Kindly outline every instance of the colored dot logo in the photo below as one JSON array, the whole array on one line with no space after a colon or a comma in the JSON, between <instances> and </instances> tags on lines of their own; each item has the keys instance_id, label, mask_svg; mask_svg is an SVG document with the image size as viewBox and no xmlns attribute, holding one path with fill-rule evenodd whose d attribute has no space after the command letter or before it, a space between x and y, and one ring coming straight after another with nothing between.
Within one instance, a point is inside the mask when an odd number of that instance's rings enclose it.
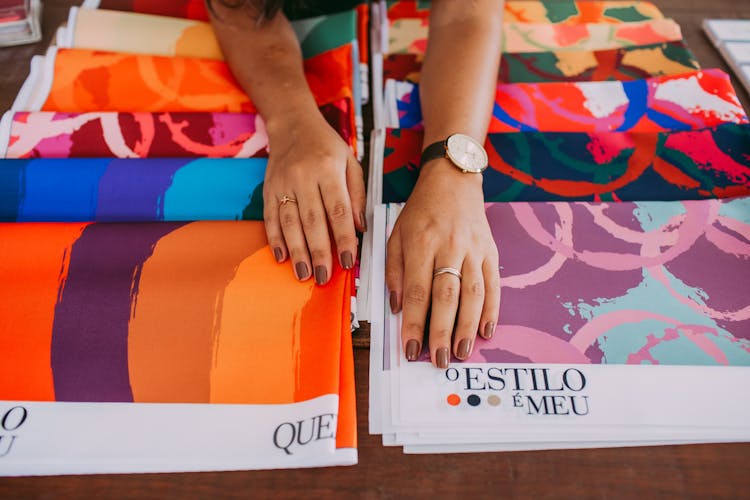
<instances>
[{"instance_id":1,"label":"colored dot logo","mask_svg":"<svg viewBox=\"0 0 750 500\"><path fill-rule=\"evenodd\" d=\"M490 395L487 399L488 404L491 406L495 406L495 407L500 405L501 401L500 397L496 395Z\"/></svg>"},{"instance_id":2,"label":"colored dot logo","mask_svg":"<svg viewBox=\"0 0 750 500\"><path fill-rule=\"evenodd\" d=\"M463 399L458 394L452 393L446 397L446 402L451 406L456 407L460 405ZM479 395L471 394L466 399L467 404L472 407L477 407L482 403L482 399ZM486 402L489 406L496 407L501 405L501 398L495 394L487 396Z\"/></svg>"},{"instance_id":3,"label":"colored dot logo","mask_svg":"<svg viewBox=\"0 0 750 500\"><path fill-rule=\"evenodd\" d=\"M470 406L474 406L474 407L478 406L481 402L481 398L477 395L472 394L467 398L467 402Z\"/></svg>"},{"instance_id":4,"label":"colored dot logo","mask_svg":"<svg viewBox=\"0 0 750 500\"><path fill-rule=\"evenodd\" d=\"M460 396L456 394L449 394L447 398L447 403L452 406L457 406L460 404L461 400Z\"/></svg>"}]
</instances>

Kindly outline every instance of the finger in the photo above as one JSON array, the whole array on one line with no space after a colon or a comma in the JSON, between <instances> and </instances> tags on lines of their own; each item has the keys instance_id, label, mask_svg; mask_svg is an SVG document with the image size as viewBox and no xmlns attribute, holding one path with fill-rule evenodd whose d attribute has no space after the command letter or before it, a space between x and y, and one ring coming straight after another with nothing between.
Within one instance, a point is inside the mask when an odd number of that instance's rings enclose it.
<instances>
[{"instance_id":1,"label":"finger","mask_svg":"<svg viewBox=\"0 0 750 500\"><path fill-rule=\"evenodd\" d=\"M327 283L331 274L332 265L331 256L331 244L328 229L327 217L317 184L300 195L299 202L299 212L312 266L313 273L316 284L321 285Z\"/></svg>"},{"instance_id":2,"label":"finger","mask_svg":"<svg viewBox=\"0 0 750 500\"><path fill-rule=\"evenodd\" d=\"M499 262L496 250L492 255L486 258L482 266L482 272L484 277L485 297L479 327L480 334L486 339L490 339L493 335L497 325L499 314L501 294L500 289Z\"/></svg>"},{"instance_id":3,"label":"finger","mask_svg":"<svg viewBox=\"0 0 750 500\"><path fill-rule=\"evenodd\" d=\"M460 360L465 360L471 355L484 304L485 288L481 264L477 259L467 258L463 264L458 316L456 322L453 346L453 351L456 358Z\"/></svg>"},{"instance_id":4,"label":"finger","mask_svg":"<svg viewBox=\"0 0 750 500\"><path fill-rule=\"evenodd\" d=\"M357 248L357 239L349 196L343 185L335 179L331 179L320 186L320 192L334 239L340 265L345 269L353 269Z\"/></svg>"},{"instance_id":5,"label":"finger","mask_svg":"<svg viewBox=\"0 0 750 500\"><path fill-rule=\"evenodd\" d=\"M367 228L366 214L366 194L362 167L354 158L350 156L347 162L346 175L346 180L349 197L351 204L351 212L353 215L356 228L361 232L366 232Z\"/></svg>"},{"instance_id":6,"label":"finger","mask_svg":"<svg viewBox=\"0 0 750 500\"><path fill-rule=\"evenodd\" d=\"M277 197L272 193L264 188L264 192L263 197L264 201L263 216L267 238L269 245L272 250L275 260L280 263L284 261L288 253L281 226L279 214L279 203Z\"/></svg>"},{"instance_id":7,"label":"finger","mask_svg":"<svg viewBox=\"0 0 750 500\"><path fill-rule=\"evenodd\" d=\"M310 277L310 260L305 238L300 219L297 202L288 201L284 203L280 202L278 208L278 214L281 228L292 263L296 276L300 281L304 281Z\"/></svg>"},{"instance_id":8,"label":"finger","mask_svg":"<svg viewBox=\"0 0 750 500\"><path fill-rule=\"evenodd\" d=\"M400 235L399 224L397 223L387 243L386 266L386 285L390 292L389 297L390 309L393 314L398 314L401 310L404 268L402 247Z\"/></svg>"},{"instance_id":9,"label":"finger","mask_svg":"<svg viewBox=\"0 0 750 500\"><path fill-rule=\"evenodd\" d=\"M427 313L429 308L432 286L432 271L434 261L431 250L420 246L416 246L404 255L404 265L403 288L401 303L402 307L402 326L401 335L403 348L408 360L415 360L421 351L424 337Z\"/></svg>"},{"instance_id":10,"label":"finger","mask_svg":"<svg viewBox=\"0 0 750 500\"><path fill-rule=\"evenodd\" d=\"M447 368L449 364L454 326L458 309L461 286L461 279L453 274L445 273L434 276L432 280L432 301L429 334L429 346L433 363L439 368ZM442 267L450 267L459 272L462 266L461 257L455 256L437 256L435 269Z\"/></svg>"}]
</instances>

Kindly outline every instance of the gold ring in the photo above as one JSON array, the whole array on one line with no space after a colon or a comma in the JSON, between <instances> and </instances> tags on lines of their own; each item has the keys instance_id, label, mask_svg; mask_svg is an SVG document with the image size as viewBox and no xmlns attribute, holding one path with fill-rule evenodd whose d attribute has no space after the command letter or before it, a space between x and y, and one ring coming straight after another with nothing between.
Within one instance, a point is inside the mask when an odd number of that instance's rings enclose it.
<instances>
[{"instance_id":1,"label":"gold ring","mask_svg":"<svg viewBox=\"0 0 750 500\"><path fill-rule=\"evenodd\" d=\"M286 195L284 195L280 197L279 206L282 206L288 203L297 203L297 199Z\"/></svg>"},{"instance_id":2,"label":"gold ring","mask_svg":"<svg viewBox=\"0 0 750 500\"><path fill-rule=\"evenodd\" d=\"M462 278L462 273L458 270L454 268L450 267L442 267L436 268L433 272L433 279L438 276L442 274L450 274L456 276L460 281Z\"/></svg>"}]
</instances>

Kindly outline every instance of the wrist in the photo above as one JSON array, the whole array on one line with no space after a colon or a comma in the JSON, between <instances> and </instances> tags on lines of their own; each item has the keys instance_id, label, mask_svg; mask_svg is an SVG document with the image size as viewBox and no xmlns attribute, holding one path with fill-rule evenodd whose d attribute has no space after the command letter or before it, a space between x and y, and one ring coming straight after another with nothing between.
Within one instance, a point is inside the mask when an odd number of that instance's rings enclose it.
<instances>
[{"instance_id":1,"label":"wrist","mask_svg":"<svg viewBox=\"0 0 750 500\"><path fill-rule=\"evenodd\" d=\"M484 176L480 173L468 173L462 171L447 158L437 158L427 162L420 167L419 179L428 182L440 181L449 186L475 188L481 191Z\"/></svg>"}]
</instances>

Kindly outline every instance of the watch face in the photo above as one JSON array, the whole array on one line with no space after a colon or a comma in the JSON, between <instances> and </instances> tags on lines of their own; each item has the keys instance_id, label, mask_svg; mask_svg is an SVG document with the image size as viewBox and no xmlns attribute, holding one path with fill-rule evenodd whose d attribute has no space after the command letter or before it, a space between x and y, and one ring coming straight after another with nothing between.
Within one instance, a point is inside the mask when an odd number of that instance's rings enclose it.
<instances>
[{"instance_id":1,"label":"watch face","mask_svg":"<svg viewBox=\"0 0 750 500\"><path fill-rule=\"evenodd\" d=\"M487 167L488 159L486 152L482 146L475 140L471 137L463 134L453 134L448 138L446 146L447 153L450 159L457 165L465 171L470 172L481 172Z\"/></svg>"}]
</instances>

